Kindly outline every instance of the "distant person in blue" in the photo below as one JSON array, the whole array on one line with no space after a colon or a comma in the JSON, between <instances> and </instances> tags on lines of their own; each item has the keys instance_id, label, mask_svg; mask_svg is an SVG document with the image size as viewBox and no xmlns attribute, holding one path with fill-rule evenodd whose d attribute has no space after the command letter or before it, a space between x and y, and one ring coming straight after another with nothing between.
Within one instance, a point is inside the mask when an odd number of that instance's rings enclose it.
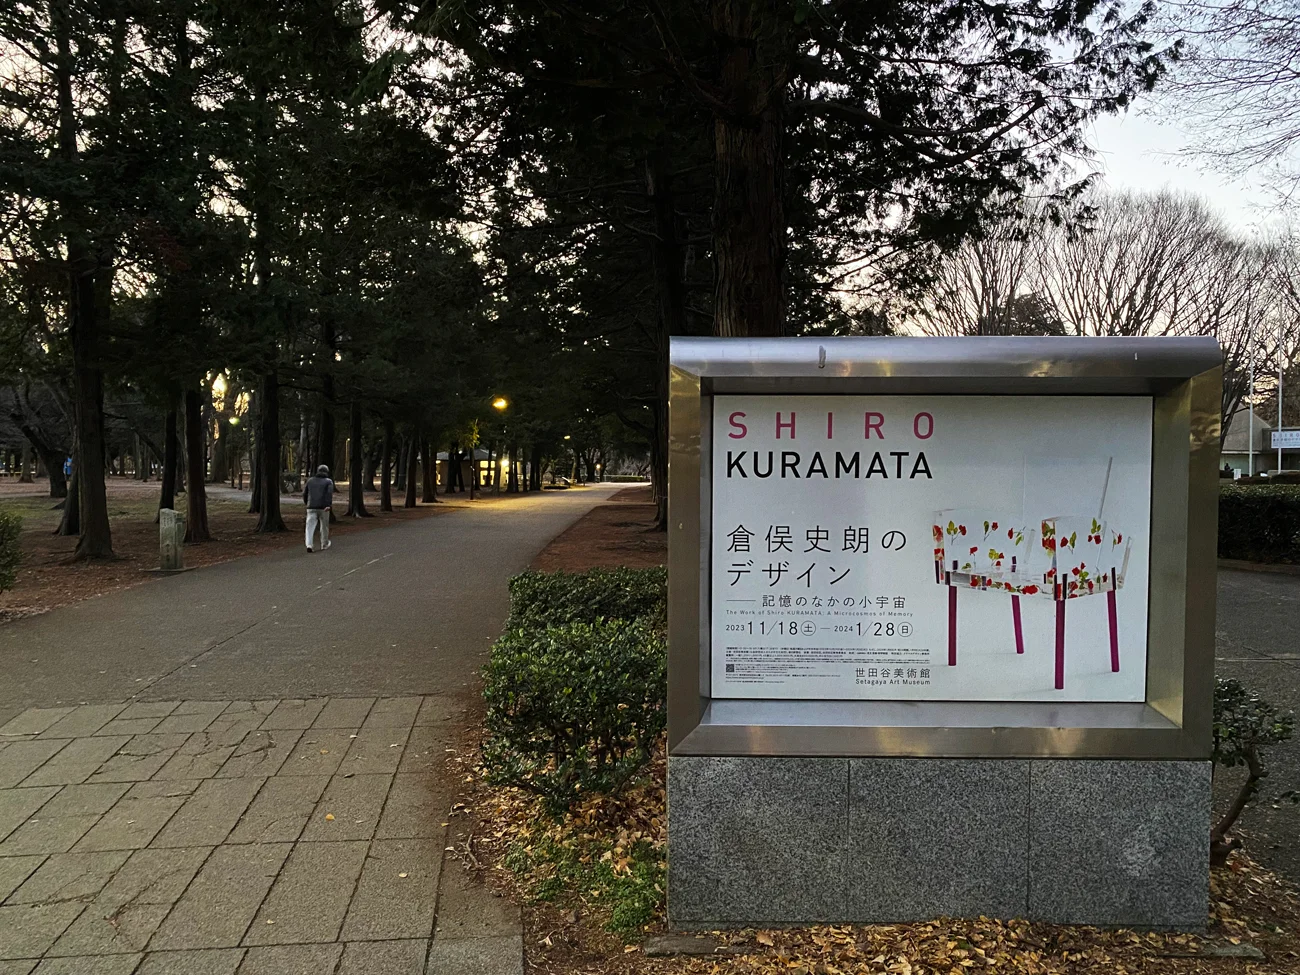
<instances>
[{"instance_id":1,"label":"distant person in blue","mask_svg":"<svg viewBox=\"0 0 1300 975\"><path fill-rule=\"evenodd\" d=\"M71 477L72 473L72 459L69 455L65 460L65 462L63 466L65 478Z\"/></svg>"},{"instance_id":2,"label":"distant person in blue","mask_svg":"<svg viewBox=\"0 0 1300 975\"><path fill-rule=\"evenodd\" d=\"M320 465L317 469L316 476L311 477L306 484L303 497L306 508L306 548L309 553L313 551L314 537L318 528L320 535L320 547L322 551L329 548L331 544L328 537L329 525L329 516L334 489L334 482L330 479L328 466Z\"/></svg>"}]
</instances>

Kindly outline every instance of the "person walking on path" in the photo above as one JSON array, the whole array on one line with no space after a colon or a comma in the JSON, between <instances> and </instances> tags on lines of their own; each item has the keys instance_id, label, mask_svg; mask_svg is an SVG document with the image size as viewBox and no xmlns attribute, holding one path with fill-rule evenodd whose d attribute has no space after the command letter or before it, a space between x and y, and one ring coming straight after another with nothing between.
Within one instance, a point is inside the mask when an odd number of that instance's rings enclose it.
<instances>
[{"instance_id":1,"label":"person walking on path","mask_svg":"<svg viewBox=\"0 0 1300 975\"><path fill-rule=\"evenodd\" d=\"M316 475L307 480L303 498L307 509L306 518L306 546L308 553L313 552L313 543L318 525L321 539L320 549L324 551L332 545L328 537L329 529L329 512L332 506L334 483L329 476L329 467L321 464L317 469Z\"/></svg>"}]
</instances>

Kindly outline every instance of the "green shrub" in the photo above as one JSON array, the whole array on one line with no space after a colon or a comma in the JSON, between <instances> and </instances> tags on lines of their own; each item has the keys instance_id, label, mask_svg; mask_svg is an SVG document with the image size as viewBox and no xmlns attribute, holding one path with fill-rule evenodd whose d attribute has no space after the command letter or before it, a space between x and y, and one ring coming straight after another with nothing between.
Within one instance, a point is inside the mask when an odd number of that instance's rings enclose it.
<instances>
[{"instance_id":1,"label":"green shrub","mask_svg":"<svg viewBox=\"0 0 1300 975\"><path fill-rule=\"evenodd\" d=\"M1245 767L1246 776L1235 797L1211 832L1211 849L1213 860L1221 865L1232 850L1240 845L1239 840L1230 834L1236 822L1249 803L1254 799L1267 773L1264 754L1269 747L1289 741L1294 731L1294 716L1289 712L1281 712L1273 705L1263 700L1235 679L1217 678L1215 688L1213 726L1213 760L1216 766L1228 768ZM1296 792L1288 792L1283 797L1296 800Z\"/></svg>"},{"instance_id":2,"label":"green shrub","mask_svg":"<svg viewBox=\"0 0 1300 975\"><path fill-rule=\"evenodd\" d=\"M1251 486L1223 485L1220 491L1219 509L1218 554L1222 558L1269 562L1300 562L1300 489L1285 485Z\"/></svg>"},{"instance_id":3,"label":"green shrub","mask_svg":"<svg viewBox=\"0 0 1300 975\"><path fill-rule=\"evenodd\" d=\"M21 560L19 542L22 520L16 513L0 511L0 592L10 589L15 584L18 566Z\"/></svg>"},{"instance_id":4,"label":"green shrub","mask_svg":"<svg viewBox=\"0 0 1300 975\"><path fill-rule=\"evenodd\" d=\"M549 813L559 816L584 794L616 791L644 766L666 721L666 650L662 634L652 623L619 621L574 624L531 630L511 629L497 641L485 671L486 725L489 737L483 748L484 763L491 782L519 786L540 795Z\"/></svg>"},{"instance_id":5,"label":"green shrub","mask_svg":"<svg viewBox=\"0 0 1300 975\"><path fill-rule=\"evenodd\" d=\"M595 569L580 573L526 571L510 580L511 609L507 629L546 627L576 622L593 623L601 619L644 620L661 625L666 617L666 568L656 567L643 569Z\"/></svg>"}]
</instances>

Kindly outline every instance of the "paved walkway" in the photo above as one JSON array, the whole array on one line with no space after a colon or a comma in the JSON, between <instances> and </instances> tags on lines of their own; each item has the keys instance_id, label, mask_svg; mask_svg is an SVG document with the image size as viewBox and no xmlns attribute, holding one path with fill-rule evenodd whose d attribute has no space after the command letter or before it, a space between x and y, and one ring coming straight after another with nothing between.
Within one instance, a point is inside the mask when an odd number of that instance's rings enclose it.
<instances>
[{"instance_id":1,"label":"paved walkway","mask_svg":"<svg viewBox=\"0 0 1300 975\"><path fill-rule=\"evenodd\" d=\"M505 578L526 565L546 541L616 488L511 499L347 538L321 554L291 552L212 567L81 603L0 630L0 975L506 975L523 972L519 911L483 890L454 854L465 822L451 812L456 783L444 770L458 721L506 607Z\"/></svg>"}]
</instances>

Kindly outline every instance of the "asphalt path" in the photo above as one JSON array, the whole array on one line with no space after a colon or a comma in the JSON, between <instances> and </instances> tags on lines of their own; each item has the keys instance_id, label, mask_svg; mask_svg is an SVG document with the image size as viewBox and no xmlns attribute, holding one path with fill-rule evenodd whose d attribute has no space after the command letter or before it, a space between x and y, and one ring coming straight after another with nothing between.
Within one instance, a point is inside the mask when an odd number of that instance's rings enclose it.
<instances>
[{"instance_id":1,"label":"asphalt path","mask_svg":"<svg viewBox=\"0 0 1300 975\"><path fill-rule=\"evenodd\" d=\"M526 567L545 544L593 506L619 490L616 484L507 497L456 508L432 517L339 538L328 551L308 554L303 546L199 569L87 600L0 628L0 723L27 707L134 700L248 700L324 696L402 696L451 694L473 681L502 625L508 605L507 578Z\"/></svg>"},{"instance_id":2,"label":"asphalt path","mask_svg":"<svg viewBox=\"0 0 1300 975\"><path fill-rule=\"evenodd\" d=\"M1300 716L1300 575L1219 569L1216 638L1216 671L1220 677L1236 677L1266 700ZM1258 800L1241 818L1248 849L1259 861L1300 884L1300 805L1278 799L1281 794L1300 789L1300 727L1296 738L1266 755L1267 778ZM1240 777L1240 770L1216 771L1216 793L1221 805Z\"/></svg>"}]
</instances>

